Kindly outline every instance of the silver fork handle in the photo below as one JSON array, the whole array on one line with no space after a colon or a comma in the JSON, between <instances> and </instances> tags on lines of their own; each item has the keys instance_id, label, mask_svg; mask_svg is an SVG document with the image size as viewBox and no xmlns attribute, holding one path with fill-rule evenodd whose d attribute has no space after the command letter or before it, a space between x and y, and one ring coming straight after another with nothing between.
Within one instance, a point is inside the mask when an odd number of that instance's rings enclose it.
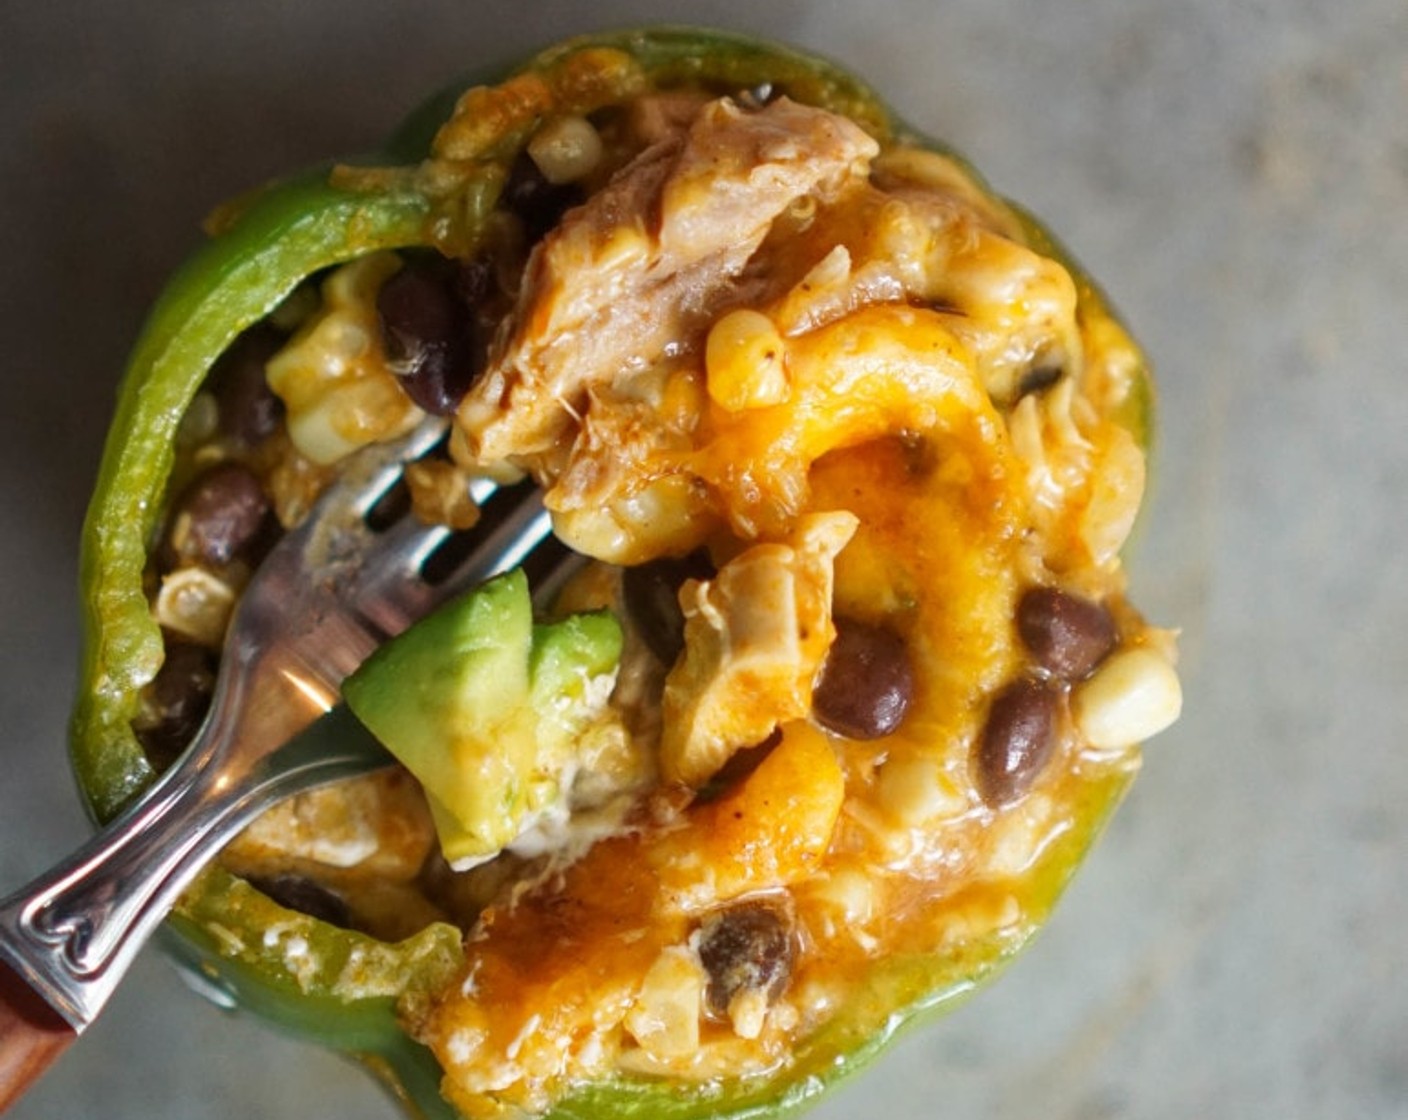
<instances>
[{"instance_id":1,"label":"silver fork handle","mask_svg":"<svg viewBox=\"0 0 1408 1120\"><path fill-rule=\"evenodd\" d=\"M339 707L314 722L263 762L250 781L235 782L206 766L174 766L140 799L59 864L0 903L0 957L79 1033L97 1016L140 949L183 890L226 842L273 802L299 790L387 765L392 760L355 718Z\"/></svg>"}]
</instances>

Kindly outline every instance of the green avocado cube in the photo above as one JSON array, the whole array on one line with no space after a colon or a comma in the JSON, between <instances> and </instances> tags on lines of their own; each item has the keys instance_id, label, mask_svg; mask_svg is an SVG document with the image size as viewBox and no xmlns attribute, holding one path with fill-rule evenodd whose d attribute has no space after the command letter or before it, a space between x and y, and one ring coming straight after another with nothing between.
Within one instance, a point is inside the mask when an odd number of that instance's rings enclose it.
<instances>
[{"instance_id":1,"label":"green avocado cube","mask_svg":"<svg viewBox=\"0 0 1408 1120\"><path fill-rule=\"evenodd\" d=\"M621 650L621 624L608 612L573 615L557 622L534 625L527 577L515 569L457 597L379 648L343 684L343 696L351 710L424 787L444 855L454 865L465 865L497 854L521 832L528 818L562 795L560 778L572 763L576 737L600 706L599 681L614 674Z\"/></svg>"},{"instance_id":2,"label":"green avocado cube","mask_svg":"<svg viewBox=\"0 0 1408 1120\"><path fill-rule=\"evenodd\" d=\"M604 680L612 683L622 650L623 638L620 622L608 610L571 615L559 621L534 626L529 670L531 702L538 717L538 740L543 755L571 759L574 743L599 705L592 692Z\"/></svg>"}]
</instances>

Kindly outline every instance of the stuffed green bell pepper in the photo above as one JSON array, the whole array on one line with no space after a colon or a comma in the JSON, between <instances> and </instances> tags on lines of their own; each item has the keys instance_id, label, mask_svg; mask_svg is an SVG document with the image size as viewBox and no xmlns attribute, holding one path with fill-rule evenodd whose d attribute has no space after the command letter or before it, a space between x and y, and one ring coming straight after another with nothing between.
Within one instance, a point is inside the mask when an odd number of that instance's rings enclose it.
<instances>
[{"instance_id":1,"label":"stuffed green bell pepper","mask_svg":"<svg viewBox=\"0 0 1408 1120\"><path fill-rule=\"evenodd\" d=\"M348 683L348 700L406 766L302 795L256 822L188 892L170 921L175 950L230 996L292 1029L365 1056L415 1114L471 1117L753 1116L790 1111L872 1058L904 1023L960 1001L1030 941L1137 770L1139 744L1179 714L1172 636L1147 624L1126 598L1121 554L1143 497L1153 398L1144 358L1090 281L1030 216L994 194L959 157L901 124L862 83L826 61L716 31L661 29L580 38L546 49L500 78L432 100L373 158L323 167L229 203L155 308L132 358L86 529L83 572L88 642L72 752L94 815L109 818L176 756L202 718L231 610L264 552L363 446L399 436L430 413L450 417L450 438L404 478L416 516L473 531L475 478L529 478L543 489L558 539L585 562L536 615L522 574L497 581L383 649Z\"/></svg>"}]
</instances>

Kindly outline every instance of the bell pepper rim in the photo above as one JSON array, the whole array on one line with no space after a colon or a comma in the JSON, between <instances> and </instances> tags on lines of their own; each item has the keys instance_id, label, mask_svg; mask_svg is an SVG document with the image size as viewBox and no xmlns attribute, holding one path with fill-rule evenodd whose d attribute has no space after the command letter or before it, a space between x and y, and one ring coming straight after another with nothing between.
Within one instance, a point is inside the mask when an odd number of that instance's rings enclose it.
<instances>
[{"instance_id":1,"label":"bell pepper rim","mask_svg":"<svg viewBox=\"0 0 1408 1120\"><path fill-rule=\"evenodd\" d=\"M139 581L173 459L172 442L180 419L210 365L241 331L266 316L303 278L372 250L427 245L431 201L408 186L378 195L332 186L325 165L242 199L227 229L200 247L173 277L151 312L128 366L83 534L80 574L86 618L82 682L71 730L71 756L78 784L96 821L110 818L154 777L130 729L135 693L160 658L160 640ZM1131 772L1089 790L1090 812L1044 856L1021 936L980 939L959 963L935 958L890 963L877 975L877 987L891 986L894 1002L864 1016L844 1015L813 1039L785 1075L686 1090L651 1080L613 1080L574 1091L550 1110L556 1120L645 1115L673 1120L707 1116L773 1117L797 1110L835 1082L867 1064L903 1030L958 1005L1027 945L1127 788ZM178 913L169 920L168 944L179 963L221 984L236 1002L287 1031L362 1056L404 1106L428 1120L451 1120L457 1114L439 1095L434 1058L399 1029L390 997L349 1001L305 991L229 957L199 925ZM549 48L504 73L542 67L585 47L616 47L631 53L651 75L679 77L778 69L819 82L825 98L864 107L870 126L957 159L989 196L1005 203L959 155L899 121L867 85L830 61L785 46L731 33L679 26L581 36ZM422 104L369 163L419 159L467 82L459 82ZM1032 243L1066 263L1076 276L1082 313L1114 315L1099 289L1036 219L1012 205ZM1143 370L1120 417L1146 449L1152 444L1154 397L1148 370Z\"/></svg>"}]
</instances>

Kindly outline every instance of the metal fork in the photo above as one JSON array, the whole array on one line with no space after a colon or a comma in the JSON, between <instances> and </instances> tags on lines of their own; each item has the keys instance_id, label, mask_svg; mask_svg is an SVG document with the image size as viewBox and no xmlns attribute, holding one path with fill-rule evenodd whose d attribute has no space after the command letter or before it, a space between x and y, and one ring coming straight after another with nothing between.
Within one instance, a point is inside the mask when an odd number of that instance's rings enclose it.
<instances>
[{"instance_id":1,"label":"metal fork","mask_svg":"<svg viewBox=\"0 0 1408 1120\"><path fill-rule=\"evenodd\" d=\"M147 793L59 865L0 903L0 958L77 1034L97 1016L140 948L186 886L226 842L272 804L297 792L389 765L392 759L339 703L341 681L375 648L457 591L523 563L551 537L549 517L536 490L509 499L508 512L468 541L473 546L426 579L426 563L444 545L451 530L423 525L407 512L382 526L375 516L411 461L429 453L444 436L446 421L428 420L405 439L359 453L301 526L284 536L265 559L242 596L226 640L209 714L192 744ZM15 1041L0 1014L0 1111L6 1106L6 1054ZM471 492L482 507L497 486L477 479Z\"/></svg>"}]
</instances>

